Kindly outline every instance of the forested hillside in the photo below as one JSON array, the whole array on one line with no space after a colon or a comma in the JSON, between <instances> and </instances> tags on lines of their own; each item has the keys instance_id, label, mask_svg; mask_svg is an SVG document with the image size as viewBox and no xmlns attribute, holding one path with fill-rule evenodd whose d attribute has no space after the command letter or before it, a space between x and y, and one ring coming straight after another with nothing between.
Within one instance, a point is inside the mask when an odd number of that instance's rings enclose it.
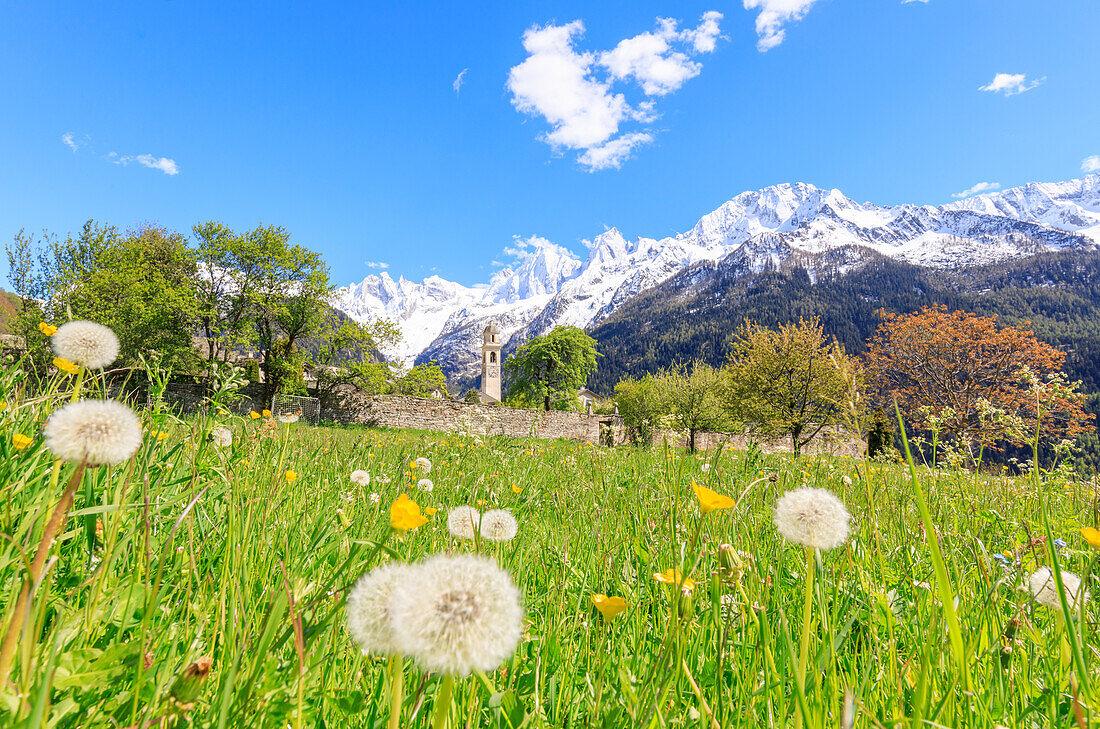
<instances>
[{"instance_id":1,"label":"forested hillside","mask_svg":"<svg viewBox=\"0 0 1100 729\"><path fill-rule=\"evenodd\" d=\"M791 266L747 275L725 263L695 267L639 295L590 331L603 355L588 386L606 395L622 377L656 371L674 362L700 358L715 365L725 362L733 333L745 318L768 326L819 315L827 332L835 335L849 353L860 353L880 321L875 311L910 312L928 305L940 304L985 315L995 314L1011 323L1029 320L1038 337L1067 351L1066 369L1072 378L1082 380L1085 392L1100 392L1100 257L1094 252L1047 253L991 265L951 270L926 268L875 256L848 273L817 274L814 281L804 267Z\"/></svg>"}]
</instances>

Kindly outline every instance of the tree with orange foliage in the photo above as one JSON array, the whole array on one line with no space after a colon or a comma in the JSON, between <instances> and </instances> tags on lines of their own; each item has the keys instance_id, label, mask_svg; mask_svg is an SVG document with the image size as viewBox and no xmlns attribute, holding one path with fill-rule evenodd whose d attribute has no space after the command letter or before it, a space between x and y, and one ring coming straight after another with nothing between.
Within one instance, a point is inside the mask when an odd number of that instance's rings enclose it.
<instances>
[{"instance_id":1,"label":"tree with orange foliage","mask_svg":"<svg viewBox=\"0 0 1100 729\"><path fill-rule=\"evenodd\" d=\"M1040 437L1043 441L1071 437L1087 430L1092 417L1083 411L1084 394L1078 391L1079 383L1069 383L1061 372L1065 354L1039 339L1023 326L999 325L995 317L984 317L939 306L904 315L884 313L866 356L870 386L885 405L896 401L905 420L915 428L939 431L970 451L1003 443L1022 445Z\"/></svg>"}]
</instances>

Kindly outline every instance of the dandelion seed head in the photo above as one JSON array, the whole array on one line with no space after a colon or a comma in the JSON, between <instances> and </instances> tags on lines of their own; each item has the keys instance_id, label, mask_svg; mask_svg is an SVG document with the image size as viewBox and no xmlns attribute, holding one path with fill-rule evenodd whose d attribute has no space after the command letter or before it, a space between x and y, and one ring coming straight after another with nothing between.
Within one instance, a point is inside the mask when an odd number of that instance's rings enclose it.
<instances>
[{"instance_id":1,"label":"dandelion seed head","mask_svg":"<svg viewBox=\"0 0 1100 729\"><path fill-rule=\"evenodd\" d=\"M362 470L354 470L350 475L350 480L355 484L362 487L366 487L370 484L371 478L370 474L366 471Z\"/></svg>"},{"instance_id":2,"label":"dandelion seed head","mask_svg":"<svg viewBox=\"0 0 1100 729\"><path fill-rule=\"evenodd\" d=\"M518 529L518 522L508 509L496 509L485 512L481 519L480 531L483 538L493 542L509 542L516 536Z\"/></svg>"},{"instance_id":3,"label":"dandelion seed head","mask_svg":"<svg viewBox=\"0 0 1100 729\"><path fill-rule=\"evenodd\" d=\"M476 670L493 671L513 653L522 635L523 610L519 592L508 574L491 559L476 555L441 555L435 556L416 566L395 586L389 604L395 643L404 654L413 656L426 670L465 676Z\"/></svg>"},{"instance_id":4,"label":"dandelion seed head","mask_svg":"<svg viewBox=\"0 0 1100 729\"><path fill-rule=\"evenodd\" d=\"M823 550L834 549L844 544L849 535L849 522L851 517L844 505L833 493L825 489L804 487L786 493L775 503L774 524L785 539L801 545Z\"/></svg>"},{"instance_id":5,"label":"dandelion seed head","mask_svg":"<svg viewBox=\"0 0 1100 729\"><path fill-rule=\"evenodd\" d=\"M348 595L346 610L348 630L365 655L388 655L399 651L394 642L389 609L390 600L395 586L406 577L411 568L403 563L390 562L380 565L361 577Z\"/></svg>"},{"instance_id":6,"label":"dandelion seed head","mask_svg":"<svg viewBox=\"0 0 1100 729\"><path fill-rule=\"evenodd\" d=\"M474 540L481 518L480 512L474 507L463 505L450 510L448 514L447 527L452 536L458 539L467 540Z\"/></svg>"},{"instance_id":7,"label":"dandelion seed head","mask_svg":"<svg viewBox=\"0 0 1100 729\"><path fill-rule=\"evenodd\" d=\"M432 462L428 459L424 457L419 457L415 459L414 464L426 474L430 473L432 469Z\"/></svg>"},{"instance_id":8,"label":"dandelion seed head","mask_svg":"<svg viewBox=\"0 0 1100 729\"><path fill-rule=\"evenodd\" d=\"M232 433L230 429L226 427L217 427L212 430L210 434L211 439L218 447L225 448L232 446L233 438Z\"/></svg>"},{"instance_id":9,"label":"dandelion seed head","mask_svg":"<svg viewBox=\"0 0 1100 729\"><path fill-rule=\"evenodd\" d=\"M433 482L430 479L424 478L417 481L417 488L421 491L429 493L433 490L434 486Z\"/></svg>"},{"instance_id":10,"label":"dandelion seed head","mask_svg":"<svg viewBox=\"0 0 1100 729\"><path fill-rule=\"evenodd\" d=\"M68 404L53 412L49 417L44 427L45 444L56 457L69 461L78 462L86 458L88 465L114 465L129 459L141 445L142 433L140 420L130 408L120 402L107 400L87 400Z\"/></svg>"},{"instance_id":11,"label":"dandelion seed head","mask_svg":"<svg viewBox=\"0 0 1100 729\"><path fill-rule=\"evenodd\" d=\"M119 351L119 340L110 328L91 321L71 321L60 326L52 338L52 347L55 353L59 357L90 369L102 369L115 361Z\"/></svg>"},{"instance_id":12,"label":"dandelion seed head","mask_svg":"<svg viewBox=\"0 0 1100 729\"><path fill-rule=\"evenodd\" d=\"M1053 572L1048 566L1042 566L1033 572L1028 579L1028 590L1035 601L1042 605L1056 609L1062 609ZM1080 578L1075 574L1065 570L1061 570L1061 577L1067 602L1073 607L1077 605L1080 588ZM1085 591L1084 596L1085 601L1089 600L1089 593Z\"/></svg>"},{"instance_id":13,"label":"dandelion seed head","mask_svg":"<svg viewBox=\"0 0 1100 729\"><path fill-rule=\"evenodd\" d=\"M290 424L294 423L298 421L300 417L300 413L282 413L277 416L279 421L285 424Z\"/></svg>"}]
</instances>

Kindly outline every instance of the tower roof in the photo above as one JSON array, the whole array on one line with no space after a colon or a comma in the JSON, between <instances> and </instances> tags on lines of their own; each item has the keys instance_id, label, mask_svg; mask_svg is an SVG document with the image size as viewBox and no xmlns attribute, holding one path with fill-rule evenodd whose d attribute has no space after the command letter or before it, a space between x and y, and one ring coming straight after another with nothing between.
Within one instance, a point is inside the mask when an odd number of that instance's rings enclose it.
<instances>
[{"instance_id":1,"label":"tower roof","mask_svg":"<svg viewBox=\"0 0 1100 729\"><path fill-rule=\"evenodd\" d=\"M488 324L484 329L484 333L488 334L491 333L499 333L499 330L491 320L490 320Z\"/></svg>"}]
</instances>

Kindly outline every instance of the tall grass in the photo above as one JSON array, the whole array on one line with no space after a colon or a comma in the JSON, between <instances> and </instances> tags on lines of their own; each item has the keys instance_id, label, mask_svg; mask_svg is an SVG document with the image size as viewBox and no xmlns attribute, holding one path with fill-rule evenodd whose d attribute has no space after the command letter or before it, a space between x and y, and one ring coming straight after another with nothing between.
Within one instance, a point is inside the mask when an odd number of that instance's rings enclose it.
<instances>
[{"instance_id":1,"label":"tall grass","mask_svg":"<svg viewBox=\"0 0 1100 729\"><path fill-rule=\"evenodd\" d=\"M149 433L141 452L124 467L90 470L33 592L6 689L0 690L0 727L125 727L184 725L219 727L383 727L390 715L386 662L357 652L343 624L343 597L360 574L386 559L413 560L432 552L475 548L448 537L445 510L463 504L511 508L520 520L520 535L512 543L478 545L511 571L524 596L528 619L525 638L513 658L493 674L454 683L451 726L524 727L788 726L799 716L807 727L914 727L1071 726L1095 720L1090 687L1097 681L1093 604L1056 611L1034 604L1021 586L1036 565L1089 574L1094 554L1076 531L1095 522L1097 486L1061 472L1028 478L996 477L837 458L801 458L752 452L690 455L669 449L607 449L570 443L286 424L229 416L212 407L208 416L180 419L159 408L145 413ZM0 430L0 603L6 627L35 549L72 466L52 478L53 462L38 433L51 408L68 398L68 380L37 399L20 399L9 374ZM796 682L807 570L803 548L784 543L771 524L772 504L784 491L804 484L831 489L854 514L852 539L843 547L819 556L810 595L811 635L805 683ZM401 726L428 726L442 679L405 662ZM399 537L389 534L387 505L401 492L438 511L426 525ZM700 517L691 481L738 499L737 507ZM625 597L631 608L605 621L590 600L593 593ZM671 567L697 582L688 594L652 577ZM432 459L433 492L416 491L418 455ZM217 448L208 433L221 424L234 430L233 447ZM347 478L353 469L369 470L375 480L364 490ZM723 543L737 550L734 568L716 553ZM15 449L15 432L35 438L31 446ZM211 657L209 674L193 663Z\"/></svg>"}]
</instances>

